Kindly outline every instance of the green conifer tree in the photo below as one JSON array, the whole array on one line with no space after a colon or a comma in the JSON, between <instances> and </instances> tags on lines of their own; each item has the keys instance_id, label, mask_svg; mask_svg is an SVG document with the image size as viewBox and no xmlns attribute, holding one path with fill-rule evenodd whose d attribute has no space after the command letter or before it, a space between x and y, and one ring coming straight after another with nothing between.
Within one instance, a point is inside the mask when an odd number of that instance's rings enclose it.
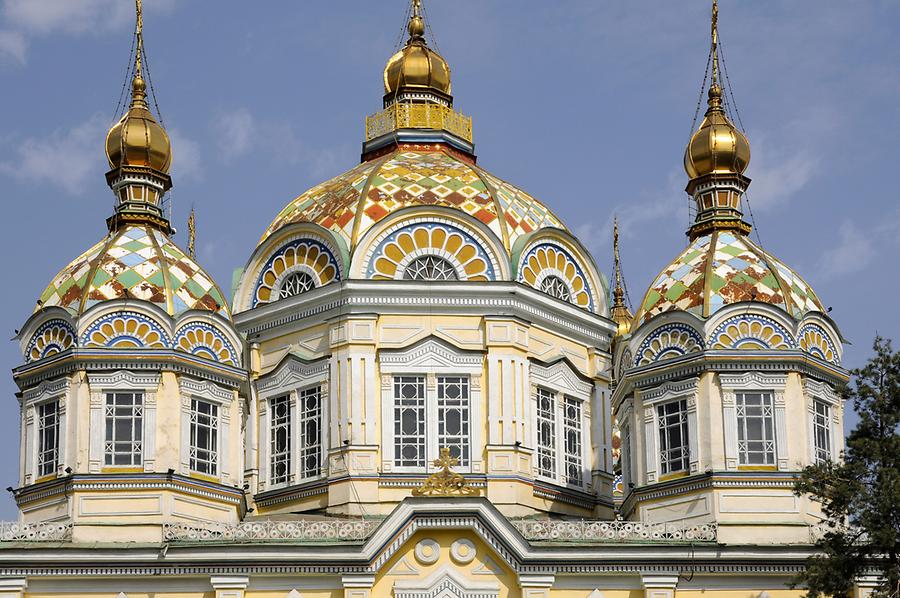
<instances>
[{"instance_id":1,"label":"green conifer tree","mask_svg":"<svg viewBox=\"0 0 900 598\"><path fill-rule=\"evenodd\" d=\"M844 391L845 398L851 399L860 421L847 439L842 462L825 462L806 468L795 484L795 493L808 495L821 502L825 516L825 532L816 543L821 553L809 559L807 569L794 580L795 585L806 585L808 597L847 596L852 592L855 580L862 576L878 576L881 580L875 596L900 598L900 352L894 352L890 341L877 337L874 342L874 355L863 368L853 371L851 382Z\"/></svg>"}]
</instances>

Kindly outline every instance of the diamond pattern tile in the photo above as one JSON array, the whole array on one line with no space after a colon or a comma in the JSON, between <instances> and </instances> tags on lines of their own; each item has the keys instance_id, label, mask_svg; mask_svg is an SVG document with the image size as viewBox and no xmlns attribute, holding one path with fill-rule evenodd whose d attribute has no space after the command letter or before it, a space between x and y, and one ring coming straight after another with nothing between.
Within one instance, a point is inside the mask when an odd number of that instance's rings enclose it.
<instances>
[{"instance_id":1,"label":"diamond pattern tile","mask_svg":"<svg viewBox=\"0 0 900 598\"><path fill-rule=\"evenodd\" d=\"M808 311L825 311L818 299L807 284L795 272L751 242L746 236L725 232L718 232L697 238L679 257L663 270L646 293L636 318L638 322L646 321L655 315L673 309L687 311L699 317L708 317L726 305L746 301L759 301L777 306L798 318Z\"/></svg>"},{"instance_id":2,"label":"diamond pattern tile","mask_svg":"<svg viewBox=\"0 0 900 598\"><path fill-rule=\"evenodd\" d=\"M508 234L510 247L518 237L543 227L565 228L561 221L533 197L475 166L443 151L411 151L400 149L385 158L374 159L309 190L289 204L272 223L263 236L262 240L286 225L297 222L314 222L341 235L352 248L369 228L396 211L413 205L440 206L462 211L476 218L488 227L501 239Z\"/></svg>"},{"instance_id":3,"label":"diamond pattern tile","mask_svg":"<svg viewBox=\"0 0 900 598\"><path fill-rule=\"evenodd\" d=\"M63 307L74 313L81 313L99 302L123 298L141 299L158 305L172 315L191 309L199 309L218 312L228 317L228 307L223 295L215 284L192 259L188 257L160 231L148 227L131 225L118 230L80 256L58 274L40 297L43 305Z\"/></svg>"}]
</instances>

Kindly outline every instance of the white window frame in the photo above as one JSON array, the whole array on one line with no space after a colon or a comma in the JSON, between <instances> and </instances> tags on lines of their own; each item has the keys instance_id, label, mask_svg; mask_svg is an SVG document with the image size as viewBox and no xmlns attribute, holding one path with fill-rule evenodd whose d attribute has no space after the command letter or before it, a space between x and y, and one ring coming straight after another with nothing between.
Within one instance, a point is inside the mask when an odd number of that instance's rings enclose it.
<instances>
[{"instance_id":1,"label":"white window frame","mask_svg":"<svg viewBox=\"0 0 900 598\"><path fill-rule=\"evenodd\" d=\"M456 466L455 471L466 473L479 473L483 471L483 450L481 426L481 381L484 365L483 353L461 351L445 343L432 338L401 351L382 351L379 355L379 367L382 378L382 439L381 466L383 472L429 473L435 470L433 463L439 456L439 446L437 414L438 393L437 386L439 377L463 377L469 380L469 466ZM424 376L426 395L426 467L396 467L394 460L394 376Z\"/></svg>"},{"instance_id":2,"label":"white window frame","mask_svg":"<svg viewBox=\"0 0 900 598\"><path fill-rule=\"evenodd\" d=\"M231 411L235 396L234 390L222 387L214 383L181 376L179 383L181 398L181 420L180 473L187 475L195 474L212 477L222 481L237 483L238 479L233 472L240 471L240 464L231 464ZM193 470L190 466L191 434L191 403L195 399L216 405L218 409L218 423L216 445L217 470L215 474L210 474Z\"/></svg>"},{"instance_id":3,"label":"white window frame","mask_svg":"<svg viewBox=\"0 0 900 598\"><path fill-rule=\"evenodd\" d=\"M293 457L297 459L297 465L296 469L298 482L320 479L326 469L327 457L325 443L326 436L324 414L328 400L324 384L313 384L296 389L298 418L294 427L297 440L295 450L292 446ZM304 424L310 419L303 406L304 398L314 391L318 399L318 410L317 419L318 437L312 448L318 443L318 470L310 475L306 471L304 461L304 453L309 449L304 446L305 432Z\"/></svg>"},{"instance_id":4,"label":"white window frame","mask_svg":"<svg viewBox=\"0 0 900 598\"><path fill-rule=\"evenodd\" d=\"M673 382L667 382L659 386L639 392L643 413L644 475L647 484L657 483L663 477L668 478L686 473L690 475L700 472L700 445L698 435L698 407L696 398L699 386L699 377ZM660 427L658 407L677 401L684 401L686 405L687 431L688 466L686 470L669 472L662 474L662 457L659 442L659 431Z\"/></svg>"},{"instance_id":5,"label":"white window frame","mask_svg":"<svg viewBox=\"0 0 900 598\"><path fill-rule=\"evenodd\" d=\"M592 484L593 466L592 468L591 400L595 390L593 382L586 380L571 368L564 359L549 365L532 362L529 369L531 379L530 408L534 415L529 426L531 443L534 448L532 467L535 479L559 486L588 492ZM539 452L537 422L539 388L554 395L555 418L554 422L556 459L555 459L555 476L547 476L540 473L538 465ZM567 401L575 401L580 407L580 450L578 455L581 465L582 479L580 484L570 484L569 480L566 455L566 427L565 407Z\"/></svg>"},{"instance_id":6,"label":"white window frame","mask_svg":"<svg viewBox=\"0 0 900 598\"><path fill-rule=\"evenodd\" d=\"M144 410L145 392L138 390L129 390L116 389L105 392L104 413L104 426L105 430L104 443L103 463L105 468L122 468L143 467L144 449L145 441ZM130 421L131 425L130 439L120 438L115 434L121 420ZM117 445L126 444L130 441L132 449L125 452L117 450ZM116 463L118 456L128 456L129 463ZM130 408L131 412L122 414L120 410ZM112 438L109 433L111 427L113 433ZM120 403L120 399L128 400Z\"/></svg>"},{"instance_id":7,"label":"white window frame","mask_svg":"<svg viewBox=\"0 0 900 598\"><path fill-rule=\"evenodd\" d=\"M327 478L329 470L328 452L330 445L330 427L328 426L330 409L329 381L330 371L328 358L309 363L289 356L278 368L256 381L259 425L257 464L259 475L258 488L259 492L313 482ZM321 423L320 427L321 449L320 474L313 477L303 477L299 446L300 407L299 392L319 386L321 397ZM291 431L290 446L291 468L286 482L272 483L270 456L272 423L271 418L270 400L285 395L289 397Z\"/></svg>"},{"instance_id":8,"label":"white window frame","mask_svg":"<svg viewBox=\"0 0 900 598\"><path fill-rule=\"evenodd\" d=\"M62 430L60 424L60 411L62 403L62 399L53 399L35 404L37 423L37 432L36 436L37 446L37 456L36 467L38 478L44 478L57 475L59 469L60 455L60 439ZM53 406L53 449L48 449L43 446L43 441L47 436L46 432L47 424L43 410ZM52 452L52 467L46 472L41 468L49 462L43 459L44 453Z\"/></svg>"},{"instance_id":9,"label":"white window frame","mask_svg":"<svg viewBox=\"0 0 900 598\"><path fill-rule=\"evenodd\" d=\"M758 372L748 372L743 374L720 374L719 379L722 392L722 401L725 447L725 465L727 470L736 471L740 469L768 468L772 465L752 464L741 464L738 443L737 394L743 392L755 393L767 392L772 394L773 414L773 425L775 449L775 468L780 471L788 471L790 459L786 430L785 390L787 382L787 374L770 374Z\"/></svg>"},{"instance_id":10,"label":"white window frame","mask_svg":"<svg viewBox=\"0 0 900 598\"><path fill-rule=\"evenodd\" d=\"M657 432L659 440L660 476L684 473L689 472L690 448L689 444L690 438L688 419L687 398L681 398L656 405L657 417ZM673 429L677 429L681 440L678 447L671 446ZM674 412L668 412L669 407L678 406ZM675 451L681 452L681 456L672 456ZM679 467L673 467L673 463L680 463Z\"/></svg>"},{"instance_id":11,"label":"white window frame","mask_svg":"<svg viewBox=\"0 0 900 598\"><path fill-rule=\"evenodd\" d=\"M156 424L157 394L161 378L160 373L138 373L125 370L121 370L107 374L87 374L91 397L90 412L90 441L88 466L90 473L99 473L105 470L113 471L120 469L140 468L145 472L155 471L156 447ZM142 453L140 465L105 465L106 425L106 394L117 392L143 393L142 434Z\"/></svg>"},{"instance_id":12,"label":"white window frame","mask_svg":"<svg viewBox=\"0 0 900 598\"><path fill-rule=\"evenodd\" d=\"M29 485L37 480L61 475L69 461L67 455L68 427L67 406L70 383L69 378L63 378L43 382L32 388L23 391L20 401L21 426L19 464L20 485ZM54 401L58 402L58 415L59 419L58 430L57 463L54 472L41 477L38 466L39 436L38 406Z\"/></svg>"},{"instance_id":13,"label":"white window frame","mask_svg":"<svg viewBox=\"0 0 900 598\"><path fill-rule=\"evenodd\" d=\"M843 400L831 385L821 381L804 378L803 383L808 415L808 426L809 464L817 463L817 455L815 429L816 412L815 407L817 402L823 403L829 407L829 446L830 460L837 461L843 448L842 417Z\"/></svg>"}]
</instances>

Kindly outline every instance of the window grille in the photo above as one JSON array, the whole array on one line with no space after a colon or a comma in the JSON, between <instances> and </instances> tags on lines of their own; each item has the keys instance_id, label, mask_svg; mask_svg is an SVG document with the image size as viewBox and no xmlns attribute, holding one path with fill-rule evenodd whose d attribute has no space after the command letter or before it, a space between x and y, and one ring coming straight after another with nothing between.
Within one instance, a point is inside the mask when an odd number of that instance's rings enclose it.
<instances>
[{"instance_id":1,"label":"window grille","mask_svg":"<svg viewBox=\"0 0 900 598\"><path fill-rule=\"evenodd\" d=\"M771 392L748 392L736 394L736 407L738 434L738 445L739 461L741 465L775 465L775 445L773 403L773 396Z\"/></svg>"},{"instance_id":2,"label":"window grille","mask_svg":"<svg viewBox=\"0 0 900 598\"><path fill-rule=\"evenodd\" d=\"M571 294L568 286L559 276L550 275L543 279L540 286L541 291L551 296L564 301L569 302L571 301Z\"/></svg>"},{"instance_id":3,"label":"window grille","mask_svg":"<svg viewBox=\"0 0 900 598\"><path fill-rule=\"evenodd\" d=\"M299 440L300 446L300 474L302 479L318 477L322 472L322 386L316 386L299 391L300 410L299 415L300 436Z\"/></svg>"},{"instance_id":4,"label":"window grille","mask_svg":"<svg viewBox=\"0 0 900 598\"><path fill-rule=\"evenodd\" d=\"M677 400L657 406L660 460L660 473L663 475L675 472L687 471L689 467L689 455L687 409L687 400Z\"/></svg>"},{"instance_id":5,"label":"window grille","mask_svg":"<svg viewBox=\"0 0 900 598\"><path fill-rule=\"evenodd\" d=\"M55 473L58 467L59 437L59 401L53 401L38 405L37 409L38 423L38 437L39 441L38 452L38 476L46 476Z\"/></svg>"},{"instance_id":6,"label":"window grille","mask_svg":"<svg viewBox=\"0 0 900 598\"><path fill-rule=\"evenodd\" d=\"M468 467L470 463L470 420L469 397L469 379L465 377L453 376L455 377L437 377L437 400L438 448L449 447L451 456L459 459L459 466Z\"/></svg>"},{"instance_id":7,"label":"window grille","mask_svg":"<svg viewBox=\"0 0 900 598\"><path fill-rule=\"evenodd\" d=\"M219 406L212 403L192 398L190 414L190 432L189 465L192 471L213 476L218 475L218 442Z\"/></svg>"},{"instance_id":8,"label":"window grille","mask_svg":"<svg viewBox=\"0 0 900 598\"><path fill-rule=\"evenodd\" d=\"M105 464L113 466L134 466L142 464L143 439L143 393L135 392L113 392L106 395L105 428Z\"/></svg>"},{"instance_id":9,"label":"window grille","mask_svg":"<svg viewBox=\"0 0 900 598\"><path fill-rule=\"evenodd\" d=\"M286 298L305 293L315 288L315 282L311 275L305 272L299 271L290 274L283 280L279 289L279 298Z\"/></svg>"},{"instance_id":10,"label":"window grille","mask_svg":"<svg viewBox=\"0 0 900 598\"><path fill-rule=\"evenodd\" d=\"M404 278L409 280L428 281L451 281L458 280L458 275L456 270L450 262L440 257L431 255L426 255L415 259L407 265L404 271Z\"/></svg>"},{"instance_id":11,"label":"window grille","mask_svg":"<svg viewBox=\"0 0 900 598\"><path fill-rule=\"evenodd\" d=\"M291 454L291 424L290 401L288 394L270 399L270 484L281 484L289 482L292 463Z\"/></svg>"},{"instance_id":12,"label":"window grille","mask_svg":"<svg viewBox=\"0 0 900 598\"><path fill-rule=\"evenodd\" d=\"M556 478L556 399L554 393L542 388L537 388L537 471L540 476L550 478Z\"/></svg>"},{"instance_id":13,"label":"window grille","mask_svg":"<svg viewBox=\"0 0 900 598\"><path fill-rule=\"evenodd\" d=\"M563 417L565 465L566 469L565 475L567 484L575 486L584 486L584 476L582 452L582 402L566 396L564 402Z\"/></svg>"},{"instance_id":14,"label":"window grille","mask_svg":"<svg viewBox=\"0 0 900 598\"><path fill-rule=\"evenodd\" d=\"M816 400L814 403L813 426L814 434L814 451L816 463L822 463L831 460L831 425L830 421L831 411L830 405L822 401Z\"/></svg>"},{"instance_id":15,"label":"window grille","mask_svg":"<svg viewBox=\"0 0 900 598\"><path fill-rule=\"evenodd\" d=\"M403 467L424 468L426 464L426 404L425 381L424 376L396 376L394 380L394 466Z\"/></svg>"}]
</instances>

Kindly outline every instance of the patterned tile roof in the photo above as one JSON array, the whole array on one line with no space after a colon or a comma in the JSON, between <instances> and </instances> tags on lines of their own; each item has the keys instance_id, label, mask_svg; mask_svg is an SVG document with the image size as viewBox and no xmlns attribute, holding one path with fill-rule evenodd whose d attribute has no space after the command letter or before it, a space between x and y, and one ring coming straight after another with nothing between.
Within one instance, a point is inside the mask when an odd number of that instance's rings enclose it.
<instances>
[{"instance_id":1,"label":"patterned tile roof","mask_svg":"<svg viewBox=\"0 0 900 598\"><path fill-rule=\"evenodd\" d=\"M636 326L662 312L673 310L687 311L701 318L707 318L726 305L744 301L757 301L775 305L798 318L808 311L826 311L809 285L783 263L754 244L745 236L722 231L697 238L668 266L663 270L652 284L643 299L635 319Z\"/></svg>"},{"instance_id":2,"label":"patterned tile roof","mask_svg":"<svg viewBox=\"0 0 900 598\"><path fill-rule=\"evenodd\" d=\"M352 249L369 228L395 211L412 205L435 205L462 211L485 223L509 249L518 237L544 227L566 228L561 221L536 199L478 167L441 150L417 151L401 148L388 155L364 163L307 191L287 205L264 233L261 242L281 228L295 222L313 222L338 233Z\"/></svg>"},{"instance_id":3,"label":"patterned tile roof","mask_svg":"<svg viewBox=\"0 0 900 598\"><path fill-rule=\"evenodd\" d=\"M60 306L78 315L101 301L124 298L140 299L154 303L172 315L193 309L217 312L226 317L230 317L226 300L218 287L196 262L179 249L166 235L151 226L129 225L115 231L77 258L57 274L41 295L39 307Z\"/></svg>"}]
</instances>

